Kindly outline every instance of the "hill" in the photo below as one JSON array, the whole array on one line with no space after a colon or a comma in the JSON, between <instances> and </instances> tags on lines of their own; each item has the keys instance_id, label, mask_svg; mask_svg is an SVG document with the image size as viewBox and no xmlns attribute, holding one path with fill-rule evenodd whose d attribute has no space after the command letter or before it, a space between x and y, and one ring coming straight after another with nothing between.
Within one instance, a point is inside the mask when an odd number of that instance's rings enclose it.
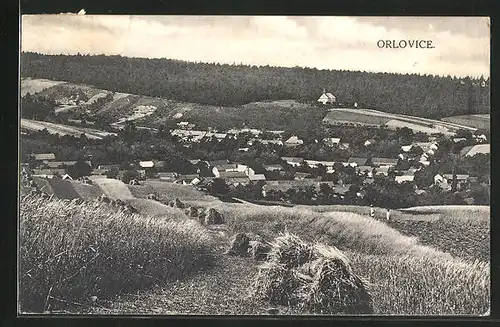
<instances>
[{"instance_id":1,"label":"hill","mask_svg":"<svg viewBox=\"0 0 500 327\"><path fill-rule=\"evenodd\" d=\"M489 114L478 114L474 115L463 115L440 118L443 121L463 125L471 127L478 129L491 130L491 122Z\"/></svg>"},{"instance_id":2,"label":"hill","mask_svg":"<svg viewBox=\"0 0 500 327\"><path fill-rule=\"evenodd\" d=\"M97 88L113 90L119 92L167 99L179 102L197 103L215 106L229 107L267 100L277 100L290 99L315 102L325 88L336 96L341 103L357 103L364 107L378 109L393 113L435 118L466 114L490 113L490 90L489 81L485 81L485 87L477 80L468 78L462 79L448 77L426 76L310 69L297 67L293 68L244 66L197 63L163 59L128 58L119 56L47 55L26 52L21 54L21 76L93 85Z\"/></svg>"}]
</instances>

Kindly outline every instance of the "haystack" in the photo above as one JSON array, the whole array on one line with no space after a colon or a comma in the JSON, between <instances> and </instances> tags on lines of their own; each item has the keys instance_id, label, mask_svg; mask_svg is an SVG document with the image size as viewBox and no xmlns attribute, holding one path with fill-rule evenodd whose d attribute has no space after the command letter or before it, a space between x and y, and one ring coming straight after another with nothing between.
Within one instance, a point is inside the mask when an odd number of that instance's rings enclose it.
<instances>
[{"instance_id":1,"label":"haystack","mask_svg":"<svg viewBox=\"0 0 500 327\"><path fill-rule=\"evenodd\" d=\"M247 255L249 246L250 239L248 237L245 233L237 233L231 237L230 242L229 248L226 254L242 256L243 255Z\"/></svg>"},{"instance_id":2,"label":"haystack","mask_svg":"<svg viewBox=\"0 0 500 327\"><path fill-rule=\"evenodd\" d=\"M213 208L208 208L205 214L204 219L204 224L209 225L219 224L223 224L224 223L224 219L221 213L215 209Z\"/></svg>"},{"instance_id":3,"label":"haystack","mask_svg":"<svg viewBox=\"0 0 500 327\"><path fill-rule=\"evenodd\" d=\"M156 200L157 202L158 199L155 194L148 194L147 197L147 199L154 200Z\"/></svg>"},{"instance_id":4,"label":"haystack","mask_svg":"<svg viewBox=\"0 0 500 327\"><path fill-rule=\"evenodd\" d=\"M268 255L268 261L261 265L255 285L255 295L264 298L274 305L283 305L296 307L305 313L328 314L368 314L373 313L372 299L367 289L367 282L354 273L346 257L337 248L320 244L309 244L294 235L287 233L277 238L271 245L271 249Z\"/></svg>"},{"instance_id":5,"label":"haystack","mask_svg":"<svg viewBox=\"0 0 500 327\"><path fill-rule=\"evenodd\" d=\"M101 194L98 199L100 201L106 203L110 203L111 201L108 197L103 194Z\"/></svg>"},{"instance_id":6,"label":"haystack","mask_svg":"<svg viewBox=\"0 0 500 327\"><path fill-rule=\"evenodd\" d=\"M267 260L267 257L271 249L271 246L267 243L266 243L259 241L251 240L249 243L248 253L252 256L252 258L259 261L263 260Z\"/></svg>"},{"instance_id":7,"label":"haystack","mask_svg":"<svg viewBox=\"0 0 500 327\"><path fill-rule=\"evenodd\" d=\"M183 209L185 208L185 204L181 202L178 198L176 198L170 202L169 205L169 206L178 208Z\"/></svg>"},{"instance_id":8,"label":"haystack","mask_svg":"<svg viewBox=\"0 0 500 327\"><path fill-rule=\"evenodd\" d=\"M185 209L185 213L188 217L197 218L199 215L199 209L195 207L189 207Z\"/></svg>"}]
</instances>

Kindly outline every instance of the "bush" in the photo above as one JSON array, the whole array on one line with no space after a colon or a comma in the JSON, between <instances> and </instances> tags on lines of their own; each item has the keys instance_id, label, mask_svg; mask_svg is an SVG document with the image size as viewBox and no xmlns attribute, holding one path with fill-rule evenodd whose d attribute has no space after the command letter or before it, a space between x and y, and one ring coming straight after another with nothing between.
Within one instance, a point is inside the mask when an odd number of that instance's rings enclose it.
<instances>
[{"instance_id":1,"label":"bush","mask_svg":"<svg viewBox=\"0 0 500 327\"><path fill-rule=\"evenodd\" d=\"M214 259L211 249L211 237L198 223L191 221L173 221L141 216L127 213L123 210L98 201L77 205L75 201L48 200L36 195L28 195L21 198L20 207L20 307L23 312L41 312L50 308L54 309L62 303L56 299L86 303L90 297L108 298L117 294L134 291L173 279L181 278L197 270L210 266Z\"/></svg>"}]
</instances>

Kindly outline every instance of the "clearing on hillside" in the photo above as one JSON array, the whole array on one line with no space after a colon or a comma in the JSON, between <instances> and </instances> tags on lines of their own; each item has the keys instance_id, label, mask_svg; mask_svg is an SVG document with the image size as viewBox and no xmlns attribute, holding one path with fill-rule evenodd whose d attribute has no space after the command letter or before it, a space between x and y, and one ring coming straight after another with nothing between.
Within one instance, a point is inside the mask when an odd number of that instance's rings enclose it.
<instances>
[{"instance_id":1,"label":"clearing on hillside","mask_svg":"<svg viewBox=\"0 0 500 327\"><path fill-rule=\"evenodd\" d=\"M183 212L183 211L166 205L154 200L146 199L128 198L123 201L131 205L143 216L160 217L165 217L171 220L187 220L188 218Z\"/></svg>"},{"instance_id":2,"label":"clearing on hillside","mask_svg":"<svg viewBox=\"0 0 500 327\"><path fill-rule=\"evenodd\" d=\"M489 114L476 115L464 115L447 117L440 119L443 121L463 125L479 129L491 130L491 122Z\"/></svg>"},{"instance_id":3,"label":"clearing on hillside","mask_svg":"<svg viewBox=\"0 0 500 327\"><path fill-rule=\"evenodd\" d=\"M28 92L32 95L36 94L46 89L56 86L57 85L64 84L67 82L60 81L56 81L44 79L38 79L26 78L21 80L21 85L20 89L21 97L24 97Z\"/></svg>"},{"instance_id":4,"label":"clearing on hillside","mask_svg":"<svg viewBox=\"0 0 500 327\"><path fill-rule=\"evenodd\" d=\"M96 139L101 139L107 136L116 136L116 133L102 131L95 129L79 127L53 123L21 118L21 128L31 131L40 131L46 129L49 133L53 134L57 134L62 136L66 135L70 135L76 137L80 137L83 133L87 138Z\"/></svg>"}]
</instances>

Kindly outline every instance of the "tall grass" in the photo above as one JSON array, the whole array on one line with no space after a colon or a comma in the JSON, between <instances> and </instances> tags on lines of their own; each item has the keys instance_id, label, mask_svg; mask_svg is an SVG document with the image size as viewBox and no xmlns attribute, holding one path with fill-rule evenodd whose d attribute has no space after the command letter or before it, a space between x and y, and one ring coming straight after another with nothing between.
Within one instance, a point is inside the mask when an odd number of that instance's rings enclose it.
<instances>
[{"instance_id":1,"label":"tall grass","mask_svg":"<svg viewBox=\"0 0 500 327\"><path fill-rule=\"evenodd\" d=\"M40 312L48 309L51 304L53 308L64 301L75 301L86 304L89 298L109 298L120 293L129 292L174 279L179 279L197 270L210 266L214 259L212 251L213 247L210 235L199 225L192 221L172 221L128 214L106 204L94 202L77 205L75 201L47 200L36 196L29 195L21 197L20 208L20 309L24 312Z\"/></svg>"},{"instance_id":2,"label":"tall grass","mask_svg":"<svg viewBox=\"0 0 500 327\"><path fill-rule=\"evenodd\" d=\"M450 255L426 246L420 245L417 238L404 235L384 223L366 216L348 212L335 212L319 213L304 209L276 207L241 206L229 206L225 205L216 208L223 212L229 226L234 232L252 232L260 234L266 238L271 239L278 233L286 231L292 232L309 241L316 241L333 245L342 250L351 250L367 254L387 255L402 254L434 256L449 260Z\"/></svg>"},{"instance_id":3,"label":"tall grass","mask_svg":"<svg viewBox=\"0 0 500 327\"><path fill-rule=\"evenodd\" d=\"M352 252L347 253L355 273L367 279L371 284L370 291L373 297L374 309L375 313L380 314L409 315L481 315L490 309L490 264L477 261L467 262L459 260L441 260L431 257L406 255L402 256L386 256L364 255Z\"/></svg>"}]
</instances>

